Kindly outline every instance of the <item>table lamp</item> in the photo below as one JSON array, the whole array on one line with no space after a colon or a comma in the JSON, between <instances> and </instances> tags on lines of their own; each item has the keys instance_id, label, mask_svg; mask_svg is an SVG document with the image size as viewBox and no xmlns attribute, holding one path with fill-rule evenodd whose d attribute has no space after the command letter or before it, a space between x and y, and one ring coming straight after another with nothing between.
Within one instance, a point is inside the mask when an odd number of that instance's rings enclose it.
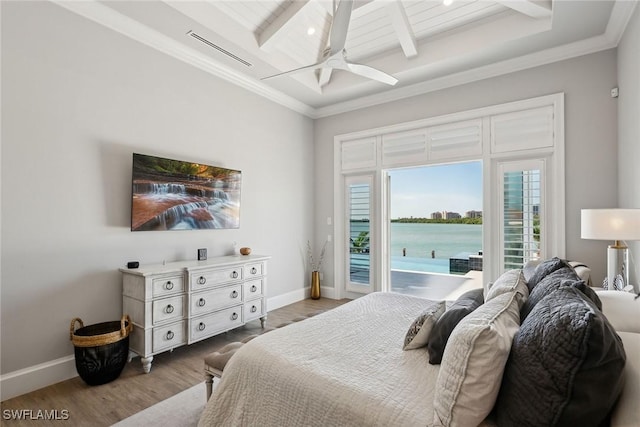
<instances>
[{"instance_id":1,"label":"table lamp","mask_svg":"<svg viewBox=\"0 0 640 427\"><path fill-rule=\"evenodd\" d=\"M607 255L607 288L621 290L629 284L629 251L625 241L632 240L640 240L640 209L581 209L581 235L583 239L606 240L614 240L613 244L608 246ZM622 278L621 284L618 277Z\"/></svg>"}]
</instances>

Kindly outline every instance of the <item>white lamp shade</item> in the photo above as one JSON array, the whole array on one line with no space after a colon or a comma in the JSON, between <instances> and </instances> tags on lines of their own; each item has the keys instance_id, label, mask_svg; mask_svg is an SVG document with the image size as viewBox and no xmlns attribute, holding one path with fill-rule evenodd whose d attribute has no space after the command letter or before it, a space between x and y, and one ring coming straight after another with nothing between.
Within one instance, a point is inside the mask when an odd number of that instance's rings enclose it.
<instances>
[{"instance_id":1,"label":"white lamp shade","mask_svg":"<svg viewBox=\"0 0 640 427\"><path fill-rule=\"evenodd\" d=\"M640 240L640 209L581 209L581 237L584 239L607 240Z\"/></svg>"}]
</instances>

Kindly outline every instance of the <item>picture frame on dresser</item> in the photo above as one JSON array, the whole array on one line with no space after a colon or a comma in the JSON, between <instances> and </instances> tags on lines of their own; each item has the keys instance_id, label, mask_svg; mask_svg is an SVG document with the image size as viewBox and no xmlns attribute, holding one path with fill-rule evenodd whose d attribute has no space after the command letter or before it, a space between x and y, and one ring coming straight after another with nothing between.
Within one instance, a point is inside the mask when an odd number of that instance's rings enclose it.
<instances>
[{"instance_id":1,"label":"picture frame on dresser","mask_svg":"<svg viewBox=\"0 0 640 427\"><path fill-rule=\"evenodd\" d=\"M151 265L142 265L135 269L122 268L123 292L123 312L130 316L134 328L130 336L129 361L136 355L140 357L144 373L150 372L154 355L203 340L243 325L250 321L259 319L264 329L267 316L266 298L267 280L267 264L270 256L253 255L213 257L202 261L185 261Z\"/></svg>"}]
</instances>

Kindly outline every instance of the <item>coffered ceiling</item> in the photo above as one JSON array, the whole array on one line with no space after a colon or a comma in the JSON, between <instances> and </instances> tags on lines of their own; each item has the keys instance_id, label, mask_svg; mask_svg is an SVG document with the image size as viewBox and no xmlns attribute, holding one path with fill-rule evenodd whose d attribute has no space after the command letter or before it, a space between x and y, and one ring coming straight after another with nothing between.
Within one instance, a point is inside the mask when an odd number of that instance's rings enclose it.
<instances>
[{"instance_id":1,"label":"coffered ceiling","mask_svg":"<svg viewBox=\"0 0 640 427\"><path fill-rule=\"evenodd\" d=\"M485 78L610 48L616 46L637 3L630 0L455 0L447 6L440 0L354 0L344 50L349 61L373 67L398 79L398 83L393 86L359 76L343 70L314 69L268 78L273 75L320 62L330 44L331 25L337 0L267 0L132 1L53 1L57 4L186 62L312 117L324 116Z\"/></svg>"}]
</instances>

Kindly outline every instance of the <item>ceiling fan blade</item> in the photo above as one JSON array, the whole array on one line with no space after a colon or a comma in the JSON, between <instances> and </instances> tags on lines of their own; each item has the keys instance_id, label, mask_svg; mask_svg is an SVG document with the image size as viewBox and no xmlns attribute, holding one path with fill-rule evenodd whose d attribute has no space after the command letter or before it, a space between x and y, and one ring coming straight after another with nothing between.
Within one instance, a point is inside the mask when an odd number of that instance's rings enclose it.
<instances>
[{"instance_id":1,"label":"ceiling fan blade","mask_svg":"<svg viewBox=\"0 0 640 427\"><path fill-rule=\"evenodd\" d=\"M390 85L395 85L398 81L395 77L369 66L360 64L347 63L348 69L355 74L371 79Z\"/></svg>"},{"instance_id":2,"label":"ceiling fan blade","mask_svg":"<svg viewBox=\"0 0 640 427\"><path fill-rule=\"evenodd\" d=\"M341 0L337 7L333 18L330 35L330 55L343 51L345 47L347 34L350 21L353 4L353 0Z\"/></svg>"},{"instance_id":3,"label":"ceiling fan blade","mask_svg":"<svg viewBox=\"0 0 640 427\"><path fill-rule=\"evenodd\" d=\"M261 78L261 80L271 79L271 78L288 75L294 74L307 70L315 69L320 68L324 65L324 61L315 64L301 67L287 71L276 74Z\"/></svg>"},{"instance_id":4,"label":"ceiling fan blade","mask_svg":"<svg viewBox=\"0 0 640 427\"><path fill-rule=\"evenodd\" d=\"M320 74L318 80L319 86L322 87L329 83L332 73L333 69L328 67L323 67L320 72Z\"/></svg>"}]
</instances>

